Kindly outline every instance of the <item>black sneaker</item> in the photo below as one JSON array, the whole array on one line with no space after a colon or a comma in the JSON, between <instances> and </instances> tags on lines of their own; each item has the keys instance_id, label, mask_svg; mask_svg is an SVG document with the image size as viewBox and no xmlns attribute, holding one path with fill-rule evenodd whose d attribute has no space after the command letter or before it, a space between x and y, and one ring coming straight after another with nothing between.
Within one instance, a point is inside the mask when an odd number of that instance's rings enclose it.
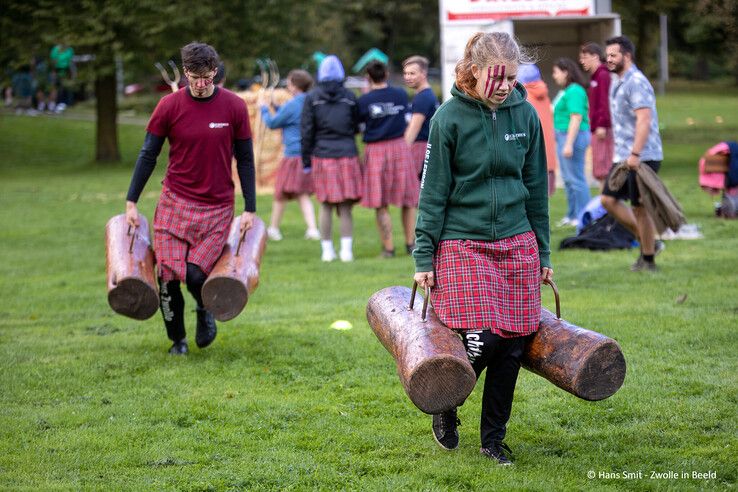
<instances>
[{"instance_id":1,"label":"black sneaker","mask_svg":"<svg viewBox=\"0 0 738 492\"><path fill-rule=\"evenodd\" d=\"M168 352L171 355L188 355L188 345L186 339L183 339L177 342L174 342Z\"/></svg>"},{"instance_id":2,"label":"black sneaker","mask_svg":"<svg viewBox=\"0 0 738 492\"><path fill-rule=\"evenodd\" d=\"M655 245L654 256L655 256L659 255L662 251L666 249L666 245L664 241L662 240L657 240L655 241Z\"/></svg>"},{"instance_id":3,"label":"black sneaker","mask_svg":"<svg viewBox=\"0 0 738 492\"><path fill-rule=\"evenodd\" d=\"M408 255L412 255L412 254L416 247L416 245L414 242L411 244L406 244L406 251Z\"/></svg>"},{"instance_id":4,"label":"black sneaker","mask_svg":"<svg viewBox=\"0 0 738 492\"><path fill-rule=\"evenodd\" d=\"M452 410L441 414L436 414L432 416L432 427L434 438L440 447L449 451L456 449L459 444L459 436L457 428L461 423L457 416L457 409Z\"/></svg>"},{"instance_id":5,"label":"black sneaker","mask_svg":"<svg viewBox=\"0 0 738 492\"><path fill-rule=\"evenodd\" d=\"M512 456L512 451L505 443L496 441L489 447L484 447L480 448L480 453L491 460L496 461L499 465L508 466L513 464L508 455Z\"/></svg>"},{"instance_id":6,"label":"black sneaker","mask_svg":"<svg viewBox=\"0 0 738 492\"><path fill-rule=\"evenodd\" d=\"M195 339L196 343L199 348L204 348L210 345L216 337L217 333L217 327L213 315L205 309L196 307L197 317L196 335Z\"/></svg>"},{"instance_id":7,"label":"black sneaker","mask_svg":"<svg viewBox=\"0 0 738 492\"><path fill-rule=\"evenodd\" d=\"M380 255L380 257L385 259L394 258L395 256L395 249L388 250L386 249L382 249L382 251Z\"/></svg>"}]
</instances>

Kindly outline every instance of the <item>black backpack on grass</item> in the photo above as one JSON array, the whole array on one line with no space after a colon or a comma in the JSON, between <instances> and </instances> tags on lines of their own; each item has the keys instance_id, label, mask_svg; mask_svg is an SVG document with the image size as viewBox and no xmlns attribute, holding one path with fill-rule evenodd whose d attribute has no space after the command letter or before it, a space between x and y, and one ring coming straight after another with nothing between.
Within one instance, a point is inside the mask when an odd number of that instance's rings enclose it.
<instances>
[{"instance_id":1,"label":"black backpack on grass","mask_svg":"<svg viewBox=\"0 0 738 492\"><path fill-rule=\"evenodd\" d=\"M632 247L635 237L612 217L607 214L584 227L577 236L569 237L561 241L560 245L560 249L578 248L603 251L614 249L628 249Z\"/></svg>"}]
</instances>

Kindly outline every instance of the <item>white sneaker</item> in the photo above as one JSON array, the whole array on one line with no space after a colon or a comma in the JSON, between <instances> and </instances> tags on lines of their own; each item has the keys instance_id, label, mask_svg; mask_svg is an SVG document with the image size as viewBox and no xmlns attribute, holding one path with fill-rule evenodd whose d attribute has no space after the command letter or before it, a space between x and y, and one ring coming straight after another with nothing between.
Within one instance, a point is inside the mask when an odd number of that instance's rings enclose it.
<instances>
[{"instance_id":1,"label":"white sneaker","mask_svg":"<svg viewBox=\"0 0 738 492\"><path fill-rule=\"evenodd\" d=\"M304 238L308 240L319 240L320 238L320 234L318 230L319 229L308 229L305 233Z\"/></svg>"},{"instance_id":2,"label":"white sneaker","mask_svg":"<svg viewBox=\"0 0 738 492\"><path fill-rule=\"evenodd\" d=\"M564 227L572 225L573 220L567 217L563 217L560 221L557 222L557 227Z\"/></svg>"},{"instance_id":3,"label":"white sneaker","mask_svg":"<svg viewBox=\"0 0 738 492\"><path fill-rule=\"evenodd\" d=\"M341 250L339 254L341 262L352 262L354 259L352 252L353 251L347 250Z\"/></svg>"},{"instance_id":4,"label":"white sneaker","mask_svg":"<svg viewBox=\"0 0 738 492\"><path fill-rule=\"evenodd\" d=\"M334 250L324 250L321 256L321 260L324 262L331 262L335 260L336 258L336 254Z\"/></svg>"},{"instance_id":5,"label":"white sneaker","mask_svg":"<svg viewBox=\"0 0 738 492\"><path fill-rule=\"evenodd\" d=\"M274 241L279 241L283 239L283 237L279 229L271 226L267 228L267 232L268 238Z\"/></svg>"},{"instance_id":6,"label":"white sneaker","mask_svg":"<svg viewBox=\"0 0 738 492\"><path fill-rule=\"evenodd\" d=\"M330 262L336 260L336 255L332 240L321 240L321 247L322 251L321 260L324 262Z\"/></svg>"}]
</instances>

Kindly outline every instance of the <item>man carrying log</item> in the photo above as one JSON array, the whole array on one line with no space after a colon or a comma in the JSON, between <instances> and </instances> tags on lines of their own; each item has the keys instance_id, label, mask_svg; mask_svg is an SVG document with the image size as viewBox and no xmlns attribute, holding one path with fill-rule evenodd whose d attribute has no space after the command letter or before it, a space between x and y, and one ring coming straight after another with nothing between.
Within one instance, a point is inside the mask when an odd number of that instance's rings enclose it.
<instances>
[{"instance_id":1,"label":"man carrying log","mask_svg":"<svg viewBox=\"0 0 738 492\"><path fill-rule=\"evenodd\" d=\"M170 150L169 161L154 219L154 248L157 260L160 291L160 305L168 337L173 343L168 353L175 355L188 354L184 317L184 300L179 283L184 281L197 303L197 324L195 342L200 349L209 346L216 337L217 329L214 318L202 305L202 286L225 246L234 212L234 185L231 175L231 157L235 155L245 206L241 219L242 233L253 225L255 210L255 180L252 139L247 108L241 99L229 90L214 86L214 81L220 60L214 48L206 44L194 42L181 48L183 68L188 81L187 86L161 99L153 113L147 127L145 140L137 161L127 196L126 209L127 223L136 228L139 224L137 201L154 168L165 139L169 140Z\"/></svg>"}]
</instances>

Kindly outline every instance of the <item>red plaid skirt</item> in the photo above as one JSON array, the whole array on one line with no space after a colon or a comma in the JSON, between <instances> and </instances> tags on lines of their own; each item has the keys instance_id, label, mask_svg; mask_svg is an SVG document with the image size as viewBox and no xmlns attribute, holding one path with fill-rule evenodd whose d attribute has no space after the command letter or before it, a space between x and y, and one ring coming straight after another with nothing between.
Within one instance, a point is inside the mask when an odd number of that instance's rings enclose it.
<instances>
[{"instance_id":1,"label":"red plaid skirt","mask_svg":"<svg viewBox=\"0 0 738 492\"><path fill-rule=\"evenodd\" d=\"M605 139L600 139L593 134L591 140L591 149L593 165L593 175L595 179L602 180L606 179L613 164L614 141L612 129L608 128Z\"/></svg>"},{"instance_id":2,"label":"red plaid skirt","mask_svg":"<svg viewBox=\"0 0 738 492\"><path fill-rule=\"evenodd\" d=\"M405 196L405 190L410 170L415 168L409 148L402 137L395 139L378 142L368 143L365 148L365 167L362 200L361 205L370 208L377 208L392 205L399 207L414 205L405 203L406 200L412 199L412 192ZM417 206L417 197L414 202Z\"/></svg>"},{"instance_id":3,"label":"red plaid skirt","mask_svg":"<svg viewBox=\"0 0 738 492\"><path fill-rule=\"evenodd\" d=\"M541 309L540 278L540 266L537 243L533 231L495 241L457 240L441 240L434 259L435 283L433 290L432 305L440 320L450 328L460 330L473 330L488 329L502 337L525 336L538 330Z\"/></svg>"},{"instance_id":4,"label":"red plaid skirt","mask_svg":"<svg viewBox=\"0 0 738 492\"><path fill-rule=\"evenodd\" d=\"M199 266L205 274L209 274L221 254L227 239L233 217L233 205L207 205L183 199L165 187L162 191L154 217L154 248L157 260L159 277L164 281L178 280L186 282L186 263L190 262Z\"/></svg>"},{"instance_id":5,"label":"red plaid skirt","mask_svg":"<svg viewBox=\"0 0 738 492\"><path fill-rule=\"evenodd\" d=\"M358 157L325 158L312 156L312 176L314 189L317 200L322 203L341 203L347 201L358 201L361 197L361 191L362 175Z\"/></svg>"},{"instance_id":6,"label":"red plaid skirt","mask_svg":"<svg viewBox=\"0 0 738 492\"><path fill-rule=\"evenodd\" d=\"M408 170L403 201L403 206L417 208L420 190L420 176L422 172L427 144L425 141L415 141L410 148L411 154L412 165L408 167Z\"/></svg>"},{"instance_id":7,"label":"red plaid skirt","mask_svg":"<svg viewBox=\"0 0 738 492\"><path fill-rule=\"evenodd\" d=\"M298 156L292 157L283 157L276 175L274 197L278 200L289 200L303 194L312 194L313 190L312 177L307 173L303 172L302 158Z\"/></svg>"}]
</instances>

